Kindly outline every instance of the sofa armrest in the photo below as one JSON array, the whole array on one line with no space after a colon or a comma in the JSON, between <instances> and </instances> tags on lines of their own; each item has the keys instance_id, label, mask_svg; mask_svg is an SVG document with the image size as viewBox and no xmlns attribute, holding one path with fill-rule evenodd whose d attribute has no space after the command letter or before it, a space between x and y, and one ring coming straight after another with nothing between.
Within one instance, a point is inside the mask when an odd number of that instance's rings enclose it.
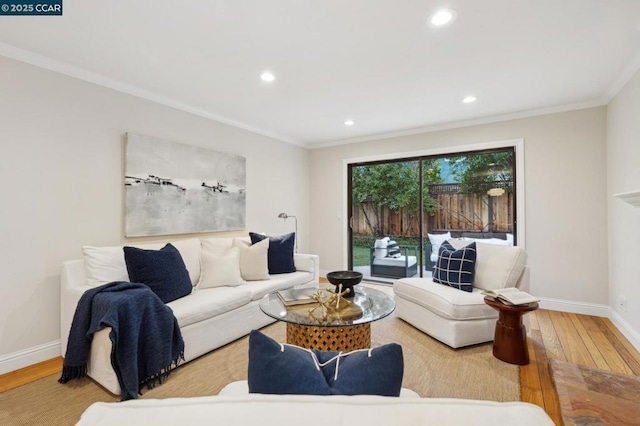
<instances>
[{"instance_id":1,"label":"sofa armrest","mask_svg":"<svg viewBox=\"0 0 640 426\"><path fill-rule=\"evenodd\" d=\"M319 281L319 255L303 254L294 253L294 260L295 266L297 271L302 271L311 272L313 277L312 280L315 284Z\"/></svg>"},{"instance_id":2,"label":"sofa armrest","mask_svg":"<svg viewBox=\"0 0 640 426\"><path fill-rule=\"evenodd\" d=\"M67 343L70 329L77 305L83 293L90 288L86 283L84 264L84 260L73 260L63 262L61 270L60 281L60 331L61 355L64 357L66 353Z\"/></svg>"}]
</instances>

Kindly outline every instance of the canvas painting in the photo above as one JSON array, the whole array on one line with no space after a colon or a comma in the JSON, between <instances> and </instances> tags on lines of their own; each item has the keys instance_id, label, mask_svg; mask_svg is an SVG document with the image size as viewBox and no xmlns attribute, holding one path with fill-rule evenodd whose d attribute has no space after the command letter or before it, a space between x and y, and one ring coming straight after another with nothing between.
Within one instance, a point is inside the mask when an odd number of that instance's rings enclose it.
<instances>
[{"instance_id":1,"label":"canvas painting","mask_svg":"<svg viewBox=\"0 0 640 426\"><path fill-rule=\"evenodd\" d=\"M246 161L245 157L135 134L128 133L126 137L125 158L125 235L129 237L239 230L245 229L246 203Z\"/></svg>"}]
</instances>

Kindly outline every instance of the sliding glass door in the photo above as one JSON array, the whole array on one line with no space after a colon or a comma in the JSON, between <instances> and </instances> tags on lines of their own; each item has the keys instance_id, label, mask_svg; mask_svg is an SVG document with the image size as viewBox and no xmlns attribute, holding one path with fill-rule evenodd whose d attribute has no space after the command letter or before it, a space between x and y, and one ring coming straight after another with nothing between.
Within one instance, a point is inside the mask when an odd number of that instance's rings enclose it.
<instances>
[{"instance_id":1,"label":"sliding glass door","mask_svg":"<svg viewBox=\"0 0 640 426\"><path fill-rule=\"evenodd\" d=\"M509 149L352 164L348 168L349 208L349 268L361 272L369 280L389 282L402 277L430 275L440 244L448 238L482 239L487 243L515 245L515 220L514 149Z\"/></svg>"}]
</instances>

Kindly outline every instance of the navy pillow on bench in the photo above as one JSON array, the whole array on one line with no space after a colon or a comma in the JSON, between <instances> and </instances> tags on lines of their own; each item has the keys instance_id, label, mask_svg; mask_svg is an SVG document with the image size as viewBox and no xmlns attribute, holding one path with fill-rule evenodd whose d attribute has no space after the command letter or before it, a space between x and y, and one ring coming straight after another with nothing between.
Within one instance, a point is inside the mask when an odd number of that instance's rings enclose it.
<instances>
[{"instance_id":1,"label":"navy pillow on bench","mask_svg":"<svg viewBox=\"0 0 640 426\"><path fill-rule=\"evenodd\" d=\"M253 329L249 339L249 356L248 381L250 393L275 394L344 395L368 395L399 396L402 384L404 364L401 345L393 343L370 349L365 349L345 353L310 350L287 344L281 344L260 332Z\"/></svg>"},{"instance_id":2,"label":"navy pillow on bench","mask_svg":"<svg viewBox=\"0 0 640 426\"><path fill-rule=\"evenodd\" d=\"M161 250L148 250L127 246L123 247L126 266L130 281L147 285L161 299L164 304L190 294L192 290L192 286L189 275L184 262L178 250L171 244L166 244Z\"/></svg>"}]
</instances>

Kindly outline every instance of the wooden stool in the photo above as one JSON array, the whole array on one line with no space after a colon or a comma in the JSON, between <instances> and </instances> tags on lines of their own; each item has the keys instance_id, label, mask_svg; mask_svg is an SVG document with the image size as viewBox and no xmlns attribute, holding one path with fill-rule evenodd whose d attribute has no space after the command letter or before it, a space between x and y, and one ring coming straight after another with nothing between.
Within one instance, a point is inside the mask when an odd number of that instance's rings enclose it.
<instances>
[{"instance_id":1,"label":"wooden stool","mask_svg":"<svg viewBox=\"0 0 640 426\"><path fill-rule=\"evenodd\" d=\"M485 296L484 303L499 311L499 317L496 324L493 347L493 355L497 358L508 363L520 365L525 365L529 363L529 355L527 347L526 334L526 329L523 324L522 316L526 313L538 309L538 302L520 305L508 305Z\"/></svg>"}]
</instances>

